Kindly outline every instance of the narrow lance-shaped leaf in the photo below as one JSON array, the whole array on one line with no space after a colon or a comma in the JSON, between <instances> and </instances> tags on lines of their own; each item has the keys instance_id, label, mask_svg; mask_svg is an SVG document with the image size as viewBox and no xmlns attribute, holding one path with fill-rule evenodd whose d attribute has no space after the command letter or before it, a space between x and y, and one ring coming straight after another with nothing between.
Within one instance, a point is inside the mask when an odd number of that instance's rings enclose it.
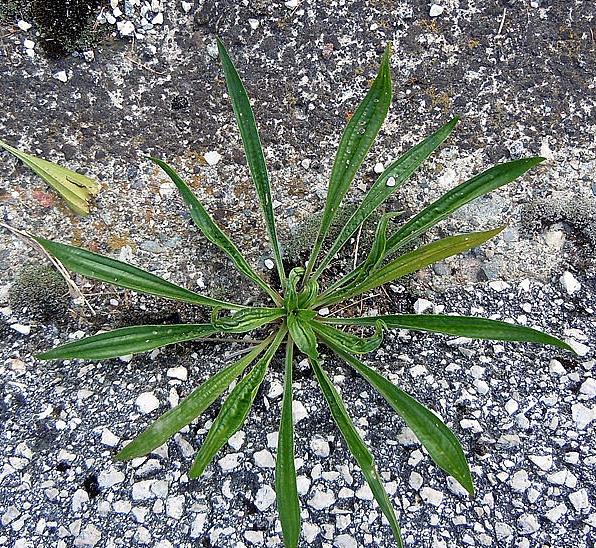
<instances>
[{"instance_id":1,"label":"narrow lance-shaped leaf","mask_svg":"<svg viewBox=\"0 0 596 548\"><path fill-rule=\"evenodd\" d=\"M249 264L245 258L235 245L213 220L205 208L173 168L161 160L156 158L149 158L155 163L160 166L175 184L188 207L193 221L207 239L225 252L232 261L238 270L264 290L277 304L281 304L282 300L279 294L270 287Z\"/></svg>"},{"instance_id":2,"label":"narrow lance-shaped leaf","mask_svg":"<svg viewBox=\"0 0 596 548\"><path fill-rule=\"evenodd\" d=\"M285 548L297 548L301 526L300 509L296 481L296 474L294 458L294 437L292 407L293 396L292 390L293 343L290 336L286 346L284 389L276 459L275 486L277 504L282 528L284 544Z\"/></svg>"},{"instance_id":3,"label":"narrow lance-shaped leaf","mask_svg":"<svg viewBox=\"0 0 596 548\"><path fill-rule=\"evenodd\" d=\"M179 405L165 413L154 422L122 450L116 455L116 459L122 461L146 455L164 443L172 436L199 416L209 407L265 348L273 340L272 336L258 345L242 358L209 378L200 386L191 392Z\"/></svg>"},{"instance_id":4,"label":"narrow lance-shaped leaf","mask_svg":"<svg viewBox=\"0 0 596 548\"><path fill-rule=\"evenodd\" d=\"M264 216L277 270L283 287L286 280L279 243L277 237L268 173L253 112L244 86L232 61L223 43L218 39L217 44L229 94L233 109L244 146L247 161L258 195Z\"/></svg>"},{"instance_id":5,"label":"narrow lance-shaped leaf","mask_svg":"<svg viewBox=\"0 0 596 548\"><path fill-rule=\"evenodd\" d=\"M388 328L393 328L432 332L475 339L527 342L550 345L572 351L574 350L564 341L535 329L500 321L468 316L400 314L396 315L384 315L372 317L338 318L329 317L320 319L325 323L347 325L376 326L378 321Z\"/></svg>"},{"instance_id":6,"label":"narrow lance-shaped leaf","mask_svg":"<svg viewBox=\"0 0 596 548\"><path fill-rule=\"evenodd\" d=\"M332 170L328 190L326 202L318 234L308 261L305 282L309 279L332 221L357 172L374 141L385 118L391 103L392 91L390 68L391 47L388 45L382 60L378 75L364 99L350 119L342 135Z\"/></svg>"},{"instance_id":7,"label":"narrow lance-shaped leaf","mask_svg":"<svg viewBox=\"0 0 596 548\"><path fill-rule=\"evenodd\" d=\"M455 117L437 131L409 150L385 169L367 193L359 206L350 217L333 243L329 251L314 273L313 278L317 279L334 257L351 237L373 212L411 176L414 172L449 135L456 125L459 119Z\"/></svg>"},{"instance_id":8,"label":"narrow lance-shaped leaf","mask_svg":"<svg viewBox=\"0 0 596 548\"><path fill-rule=\"evenodd\" d=\"M389 239L387 243L387 256L410 242L469 202L502 186L511 182L545 159L543 158L533 157L505 163L495 166L461 184L448 192L428 206L398 229ZM353 279L357 276L362 267L360 264L357 268L333 284L324 292L324 296L332 294L339 288L343 288Z\"/></svg>"},{"instance_id":9,"label":"narrow lance-shaped leaf","mask_svg":"<svg viewBox=\"0 0 596 548\"><path fill-rule=\"evenodd\" d=\"M388 495L383 486L381 478L376 468L373 456L358 433L339 395L327 375L320 366L317 355L309 357L318 382L334 419L349 449L359 466L370 488L377 503L390 524L394 536L399 547L404 548L399 525L392 505Z\"/></svg>"},{"instance_id":10,"label":"narrow lance-shaped leaf","mask_svg":"<svg viewBox=\"0 0 596 548\"><path fill-rule=\"evenodd\" d=\"M30 168L48 184L58 192L72 210L81 215L87 215L89 212L89 201L91 196L99 193L101 186L98 182L83 175L54 163L48 161L23 152L0 140L0 146L20 160Z\"/></svg>"},{"instance_id":11,"label":"narrow lance-shaped leaf","mask_svg":"<svg viewBox=\"0 0 596 548\"><path fill-rule=\"evenodd\" d=\"M113 285L144 293L211 307L219 306L223 308L239 310L247 307L203 296L165 280L146 271L123 262L76 247L51 241L39 237L35 240L51 255L58 259L65 267L75 272L90 278L109 283Z\"/></svg>"},{"instance_id":12,"label":"narrow lance-shaped leaf","mask_svg":"<svg viewBox=\"0 0 596 548\"><path fill-rule=\"evenodd\" d=\"M36 356L40 360L60 359L81 359L96 360L112 358L148 351L159 347L209 336L218 331L212 324L185 324L181 325L147 325L127 327L91 336L59 346Z\"/></svg>"},{"instance_id":13,"label":"narrow lance-shaped leaf","mask_svg":"<svg viewBox=\"0 0 596 548\"><path fill-rule=\"evenodd\" d=\"M454 188L427 207L406 223L395 233L389 239L387 245L388 254L395 252L398 248L402 247L457 210L474 199L513 181L545 159L541 157L533 157L525 159L516 160L494 166Z\"/></svg>"},{"instance_id":14,"label":"narrow lance-shaped leaf","mask_svg":"<svg viewBox=\"0 0 596 548\"><path fill-rule=\"evenodd\" d=\"M218 415L210 429L194 461L189 474L191 478L196 478L202 475L205 469L215 455L227 441L243 424L253 403L271 360L288 332L284 326L277 333L273 341L265 351L263 355L257 362L249 373L241 380L226 399L222 406Z\"/></svg>"},{"instance_id":15,"label":"narrow lance-shaped leaf","mask_svg":"<svg viewBox=\"0 0 596 548\"><path fill-rule=\"evenodd\" d=\"M390 219L400 214L402 212L394 212L383 215L377 226L373 243L370 250L357 275L352 282L353 285L368 277L373 271L379 268L383 261L385 256L388 224Z\"/></svg>"},{"instance_id":16,"label":"narrow lance-shaped leaf","mask_svg":"<svg viewBox=\"0 0 596 548\"><path fill-rule=\"evenodd\" d=\"M383 336L383 324L380 320L373 324L375 327L375 334L371 337L361 337L341 331L318 321L312 322L312 326L316 333L324 337L331 338L348 351L352 353L360 354L364 354L372 352L378 348L382 342Z\"/></svg>"},{"instance_id":17,"label":"narrow lance-shaped leaf","mask_svg":"<svg viewBox=\"0 0 596 548\"><path fill-rule=\"evenodd\" d=\"M318 305L335 303L365 292L400 278L453 255L466 251L483 243L502 231L504 227L487 231L464 234L445 238L419 248L403 255L392 261L383 267L375 271L365 280L353 288L341 289L328 297L323 297Z\"/></svg>"},{"instance_id":18,"label":"narrow lance-shaped leaf","mask_svg":"<svg viewBox=\"0 0 596 548\"><path fill-rule=\"evenodd\" d=\"M291 313L287 316L287 323L289 332L292 338L299 350L308 356L316 347L316 337L314 332L310 323L317 313L311 310L298 310Z\"/></svg>"},{"instance_id":19,"label":"narrow lance-shaped leaf","mask_svg":"<svg viewBox=\"0 0 596 548\"><path fill-rule=\"evenodd\" d=\"M252 307L235 312L232 316L219 317L220 308L214 308L211 317L211 322L218 330L228 333L243 333L255 329L272 322L284 316L285 312L282 308Z\"/></svg>"},{"instance_id":20,"label":"narrow lance-shaped leaf","mask_svg":"<svg viewBox=\"0 0 596 548\"><path fill-rule=\"evenodd\" d=\"M433 460L439 467L452 476L467 490L470 495L474 495L474 488L468 464L460 443L448 427L431 411L345 350L338 341L324 336L326 344L368 381L385 399L402 418L424 446Z\"/></svg>"}]
</instances>

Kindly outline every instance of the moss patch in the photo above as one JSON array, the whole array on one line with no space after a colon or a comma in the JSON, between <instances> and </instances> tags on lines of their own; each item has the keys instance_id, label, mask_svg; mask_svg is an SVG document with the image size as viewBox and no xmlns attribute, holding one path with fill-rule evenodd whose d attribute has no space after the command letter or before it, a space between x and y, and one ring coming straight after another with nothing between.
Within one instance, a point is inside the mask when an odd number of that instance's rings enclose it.
<instances>
[{"instance_id":1,"label":"moss patch","mask_svg":"<svg viewBox=\"0 0 596 548\"><path fill-rule=\"evenodd\" d=\"M16 280L9 290L9 301L12 308L19 311L26 309L32 317L37 317L41 319L57 319L63 317L68 308L69 296L68 286L60 274L51 267L37 263L31 263L24 266L19 273Z\"/></svg>"}]
</instances>

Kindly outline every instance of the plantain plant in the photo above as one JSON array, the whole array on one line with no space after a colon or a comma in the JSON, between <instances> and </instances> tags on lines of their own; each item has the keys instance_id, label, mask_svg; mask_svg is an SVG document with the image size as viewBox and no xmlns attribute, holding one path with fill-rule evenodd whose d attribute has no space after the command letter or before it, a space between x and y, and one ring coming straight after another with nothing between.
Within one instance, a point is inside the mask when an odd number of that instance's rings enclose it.
<instances>
[{"instance_id":1,"label":"plantain plant","mask_svg":"<svg viewBox=\"0 0 596 548\"><path fill-rule=\"evenodd\" d=\"M239 271L265 292L272 306L250 307L197 294L128 264L72 246L37 238L44 249L76 273L124 288L211 308L210 323L126 327L65 344L37 356L41 359L104 359L143 352L183 341L195 340L221 333L242 333L265 328L265 337L238 360L211 377L174 408L166 412L115 456L120 461L148 454L202 414L242 375L225 399L190 469L190 476L198 479L223 445L243 424L277 350L285 347L285 374L276 465L276 495L285 546L294 547L298 544L301 526L294 457L292 406L292 372L295 349L307 356L330 412L392 530L397 546L403 546L398 520L373 459L330 378L319 353L322 345L354 369L379 393L412 430L437 466L456 479L471 496L475 493L470 470L459 441L437 415L356 357L379 348L384 330L396 328L480 339L531 342L572 350L564 341L534 329L498 321L467 316L399 314L345 318L333 314L333 305L347 301L453 255L476 247L499 233L503 228L451 236L398 253L437 223L473 199L513 181L544 159L536 157L511 161L493 167L454 188L388 235L391 213L381 216L370 251L359 265L322 289L319 285L323 272L363 223L396 190L450 134L458 122L456 117L387 166L331 244L326 241L331 222L378 132L391 104L390 48L386 48L377 77L344 130L332 170L323 216L312 252L305 267L285 271L274 218L269 180L254 116L244 86L223 44L218 41L219 53L231 101L264 217L280 284L278 289L266 281L248 262L175 171L162 160L151 158L173 181L189 209L193 221L207 239L225 252ZM359 337L342 326L368 326L374 328L373 336ZM331 307L331 315L321 312Z\"/></svg>"}]
</instances>

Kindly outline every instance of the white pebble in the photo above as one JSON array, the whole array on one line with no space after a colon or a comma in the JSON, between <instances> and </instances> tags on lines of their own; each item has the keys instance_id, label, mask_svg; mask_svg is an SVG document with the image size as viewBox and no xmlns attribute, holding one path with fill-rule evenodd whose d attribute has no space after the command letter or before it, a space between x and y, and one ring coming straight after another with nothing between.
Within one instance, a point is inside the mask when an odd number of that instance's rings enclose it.
<instances>
[{"instance_id":1,"label":"white pebble","mask_svg":"<svg viewBox=\"0 0 596 548\"><path fill-rule=\"evenodd\" d=\"M229 438L228 443L234 450L239 451L244 443L246 435L244 431L240 430L233 435Z\"/></svg>"},{"instance_id":2,"label":"white pebble","mask_svg":"<svg viewBox=\"0 0 596 548\"><path fill-rule=\"evenodd\" d=\"M415 301L414 306L414 312L417 314L421 314L430 309L433 307L433 303L426 299L420 298Z\"/></svg>"},{"instance_id":3,"label":"white pebble","mask_svg":"<svg viewBox=\"0 0 596 548\"><path fill-rule=\"evenodd\" d=\"M430 17L437 17L441 15L444 11L443 7L437 4L432 4L429 13Z\"/></svg>"},{"instance_id":4,"label":"white pebble","mask_svg":"<svg viewBox=\"0 0 596 548\"><path fill-rule=\"evenodd\" d=\"M568 512L567 506L563 503L556 506L547 512L545 515L546 518L553 523L555 523L564 515Z\"/></svg>"},{"instance_id":5,"label":"white pebble","mask_svg":"<svg viewBox=\"0 0 596 548\"><path fill-rule=\"evenodd\" d=\"M384 165L381 163L379 162L375 164L374 168L374 172L378 174L381 174L384 170Z\"/></svg>"},{"instance_id":6,"label":"white pebble","mask_svg":"<svg viewBox=\"0 0 596 548\"><path fill-rule=\"evenodd\" d=\"M328 441L323 438L321 435L316 435L311 438L310 443L310 447L316 456L323 458L328 457L330 453L330 447Z\"/></svg>"},{"instance_id":7,"label":"white pebble","mask_svg":"<svg viewBox=\"0 0 596 548\"><path fill-rule=\"evenodd\" d=\"M570 494L568 498L573 506L578 513L585 509L589 508L589 502L587 492L585 488Z\"/></svg>"},{"instance_id":8,"label":"white pebble","mask_svg":"<svg viewBox=\"0 0 596 548\"><path fill-rule=\"evenodd\" d=\"M237 468L239 464L239 460L242 455L241 453L230 453L221 458L218 463L221 468L223 472L228 472L233 470Z\"/></svg>"},{"instance_id":9,"label":"white pebble","mask_svg":"<svg viewBox=\"0 0 596 548\"><path fill-rule=\"evenodd\" d=\"M356 498L357 498L361 500L365 500L372 501L374 498L374 496L368 484L369 483L364 483L355 493Z\"/></svg>"},{"instance_id":10,"label":"white pebble","mask_svg":"<svg viewBox=\"0 0 596 548\"><path fill-rule=\"evenodd\" d=\"M581 284L574 276L571 272L565 271L560 278L560 282L562 286L569 295L571 295L581 289Z\"/></svg>"},{"instance_id":11,"label":"white pebble","mask_svg":"<svg viewBox=\"0 0 596 548\"><path fill-rule=\"evenodd\" d=\"M396 182L395 178L391 176L391 177L388 178L386 182L386 186L390 187L394 187L396 186Z\"/></svg>"},{"instance_id":12,"label":"white pebble","mask_svg":"<svg viewBox=\"0 0 596 548\"><path fill-rule=\"evenodd\" d=\"M528 473L524 470L520 470L515 472L509 481L509 484L514 491L521 493L523 493L531 484L528 477Z\"/></svg>"},{"instance_id":13,"label":"white pebble","mask_svg":"<svg viewBox=\"0 0 596 548\"><path fill-rule=\"evenodd\" d=\"M23 31L27 31L31 29L32 27L33 26L29 23L23 20L19 20L17 24L19 28Z\"/></svg>"},{"instance_id":14,"label":"white pebble","mask_svg":"<svg viewBox=\"0 0 596 548\"><path fill-rule=\"evenodd\" d=\"M443 498L443 494L442 492L429 487L423 487L420 491L420 495L423 500L427 503L437 507L441 505Z\"/></svg>"},{"instance_id":15,"label":"white pebble","mask_svg":"<svg viewBox=\"0 0 596 548\"><path fill-rule=\"evenodd\" d=\"M262 546L264 543L264 532L256 530L249 530L244 532L244 538L251 544Z\"/></svg>"},{"instance_id":16,"label":"white pebble","mask_svg":"<svg viewBox=\"0 0 596 548\"><path fill-rule=\"evenodd\" d=\"M539 468L544 471L548 471L552 468L553 462L552 456L546 455L530 455L529 460L535 464Z\"/></svg>"},{"instance_id":17,"label":"white pebble","mask_svg":"<svg viewBox=\"0 0 596 548\"><path fill-rule=\"evenodd\" d=\"M98 477L98 482L99 486L106 489L123 482L126 476L121 472L112 467L107 470L101 472Z\"/></svg>"},{"instance_id":18,"label":"white pebble","mask_svg":"<svg viewBox=\"0 0 596 548\"><path fill-rule=\"evenodd\" d=\"M160 12L152 19L151 23L154 25L159 25L163 24L164 21L163 14L164 13Z\"/></svg>"},{"instance_id":19,"label":"white pebble","mask_svg":"<svg viewBox=\"0 0 596 548\"><path fill-rule=\"evenodd\" d=\"M89 495L85 490L81 489L77 489L73 495L71 501L71 508L74 513L80 512L85 504L89 501Z\"/></svg>"},{"instance_id":20,"label":"white pebble","mask_svg":"<svg viewBox=\"0 0 596 548\"><path fill-rule=\"evenodd\" d=\"M182 366L177 367L169 368L166 373L168 377L176 379L183 381L186 381L188 377L188 372L186 368Z\"/></svg>"},{"instance_id":21,"label":"white pebble","mask_svg":"<svg viewBox=\"0 0 596 548\"><path fill-rule=\"evenodd\" d=\"M35 42L29 39L25 39L23 43L23 46L27 49L33 49L35 46Z\"/></svg>"},{"instance_id":22,"label":"white pebble","mask_svg":"<svg viewBox=\"0 0 596 548\"><path fill-rule=\"evenodd\" d=\"M282 395L283 391L283 386L280 382L276 381L272 381L270 385L269 389L267 393L267 398L272 399L270 400L276 399Z\"/></svg>"},{"instance_id":23,"label":"white pebble","mask_svg":"<svg viewBox=\"0 0 596 548\"><path fill-rule=\"evenodd\" d=\"M214 166L221 160L222 156L216 151L209 151L204 154L204 158L208 165L213 166Z\"/></svg>"},{"instance_id":24,"label":"white pebble","mask_svg":"<svg viewBox=\"0 0 596 548\"><path fill-rule=\"evenodd\" d=\"M295 425L305 418L309 416L307 411L303 404L299 400L293 400L292 407L293 421Z\"/></svg>"},{"instance_id":25,"label":"white pebble","mask_svg":"<svg viewBox=\"0 0 596 548\"><path fill-rule=\"evenodd\" d=\"M130 36L135 32L135 28L134 24L130 21L127 21L123 22L118 22L117 24L117 28L121 36Z\"/></svg>"},{"instance_id":26,"label":"white pebble","mask_svg":"<svg viewBox=\"0 0 596 548\"><path fill-rule=\"evenodd\" d=\"M505 405L505 409L509 415L513 415L518 409L519 408L519 404L514 400L513 399L509 399Z\"/></svg>"},{"instance_id":27,"label":"white pebble","mask_svg":"<svg viewBox=\"0 0 596 548\"><path fill-rule=\"evenodd\" d=\"M135 403L137 407L141 413L146 414L150 413L155 410L159 407L160 403L156 396L155 396L153 392L144 392L137 397Z\"/></svg>"},{"instance_id":28,"label":"white pebble","mask_svg":"<svg viewBox=\"0 0 596 548\"><path fill-rule=\"evenodd\" d=\"M595 418L595 410L587 407L581 403L577 403L572 405L571 410L573 419L575 422L578 430L584 430Z\"/></svg>"},{"instance_id":29,"label":"white pebble","mask_svg":"<svg viewBox=\"0 0 596 548\"><path fill-rule=\"evenodd\" d=\"M540 527L538 520L533 514L524 514L519 517L517 521L518 529L519 534L523 535L527 535L532 534L538 531Z\"/></svg>"},{"instance_id":30,"label":"white pebble","mask_svg":"<svg viewBox=\"0 0 596 548\"><path fill-rule=\"evenodd\" d=\"M191 8L192 10L193 5L191 2L187 2L183 1L181 3L183 11L186 13L190 12Z\"/></svg>"},{"instance_id":31,"label":"white pebble","mask_svg":"<svg viewBox=\"0 0 596 548\"><path fill-rule=\"evenodd\" d=\"M299 0L288 0L285 2L285 6L290 9L292 9L296 8L299 4Z\"/></svg>"},{"instance_id":32,"label":"white pebble","mask_svg":"<svg viewBox=\"0 0 596 548\"><path fill-rule=\"evenodd\" d=\"M184 513L185 495L179 495L166 498L166 515L174 519L179 520L181 519Z\"/></svg>"},{"instance_id":33,"label":"white pebble","mask_svg":"<svg viewBox=\"0 0 596 548\"><path fill-rule=\"evenodd\" d=\"M275 462L271 453L266 449L262 450L254 453L253 457L256 465L261 468L275 468Z\"/></svg>"},{"instance_id":34,"label":"white pebble","mask_svg":"<svg viewBox=\"0 0 596 548\"><path fill-rule=\"evenodd\" d=\"M271 486L267 485L263 485L257 492L255 499L255 504L260 511L263 511L270 507L275 501L275 493Z\"/></svg>"},{"instance_id":35,"label":"white pebble","mask_svg":"<svg viewBox=\"0 0 596 548\"><path fill-rule=\"evenodd\" d=\"M420 489L423 483L423 479L422 477L418 472L412 471L409 477L409 486L413 489L417 491Z\"/></svg>"},{"instance_id":36,"label":"white pebble","mask_svg":"<svg viewBox=\"0 0 596 548\"><path fill-rule=\"evenodd\" d=\"M314 492L312 498L308 501L308 505L317 510L322 510L328 508L334 504L335 500L335 496L332 491L324 491L318 488Z\"/></svg>"},{"instance_id":37,"label":"white pebble","mask_svg":"<svg viewBox=\"0 0 596 548\"><path fill-rule=\"evenodd\" d=\"M17 323L15 323L10 325L11 328L21 334L25 335L29 335L31 331L31 327L29 326Z\"/></svg>"},{"instance_id":38,"label":"white pebble","mask_svg":"<svg viewBox=\"0 0 596 548\"><path fill-rule=\"evenodd\" d=\"M480 424L477 420L471 419L462 419L460 422L461 427L466 430L470 430L474 433L479 433L483 431L483 430Z\"/></svg>"},{"instance_id":39,"label":"white pebble","mask_svg":"<svg viewBox=\"0 0 596 548\"><path fill-rule=\"evenodd\" d=\"M592 398L596 396L596 381L592 378L587 378L582 384L580 388L580 393L588 396Z\"/></svg>"}]
</instances>

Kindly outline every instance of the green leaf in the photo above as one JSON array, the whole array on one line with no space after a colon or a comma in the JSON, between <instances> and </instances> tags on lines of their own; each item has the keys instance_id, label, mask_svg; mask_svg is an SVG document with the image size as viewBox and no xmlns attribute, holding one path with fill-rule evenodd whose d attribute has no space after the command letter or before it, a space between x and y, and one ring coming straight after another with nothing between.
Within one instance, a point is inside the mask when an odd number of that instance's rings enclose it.
<instances>
[{"instance_id":1,"label":"green leaf","mask_svg":"<svg viewBox=\"0 0 596 548\"><path fill-rule=\"evenodd\" d=\"M183 324L181 325L147 325L127 327L88 337L59 346L36 356L40 360L61 359L77 359L100 360L144 352L160 347L185 341L193 340L212 335L218 331L212 324Z\"/></svg>"},{"instance_id":2,"label":"green leaf","mask_svg":"<svg viewBox=\"0 0 596 548\"><path fill-rule=\"evenodd\" d=\"M388 111L392 97L392 89L390 69L390 61L391 49L389 44L385 51L377 77L364 99L352 116L343 133L333 166L328 189L326 203L319 230L307 266L305 281L309 279L332 221L349 187L375 139Z\"/></svg>"},{"instance_id":3,"label":"green leaf","mask_svg":"<svg viewBox=\"0 0 596 548\"><path fill-rule=\"evenodd\" d=\"M286 281L279 243L277 237L269 180L265 161L254 116L245 88L223 43L218 39L217 44L229 94L244 146L247 161L257 192L266 223L269 237L272 246L275 264L283 287Z\"/></svg>"},{"instance_id":4,"label":"green leaf","mask_svg":"<svg viewBox=\"0 0 596 548\"><path fill-rule=\"evenodd\" d=\"M194 390L177 406L162 415L115 456L117 460L123 461L146 455L164 443L177 432L185 426L189 424L206 410L228 387L265 348L274 338L269 337L239 360L209 378L199 387Z\"/></svg>"},{"instance_id":5,"label":"green leaf","mask_svg":"<svg viewBox=\"0 0 596 548\"><path fill-rule=\"evenodd\" d=\"M374 211L410 177L414 172L449 135L459 120L456 116L437 131L412 148L386 168L367 193L361 203L348 220L332 245L329 251L313 275L315 279L319 277L334 257L350 238Z\"/></svg>"},{"instance_id":6,"label":"green leaf","mask_svg":"<svg viewBox=\"0 0 596 548\"><path fill-rule=\"evenodd\" d=\"M468 464L461 446L458 440L448 427L431 411L405 392L397 387L353 356L336 341L325 337L326 344L368 381L385 399L402 418L420 441L436 464L446 472L455 478L470 495L474 496L474 488Z\"/></svg>"},{"instance_id":7,"label":"green leaf","mask_svg":"<svg viewBox=\"0 0 596 548\"><path fill-rule=\"evenodd\" d=\"M416 238L461 207L474 199L513 181L545 159L540 157L533 157L525 159L517 160L497 165L468 180L449 191L440 198L424 209L404 225L389 238L387 245L388 253L392 253Z\"/></svg>"},{"instance_id":8,"label":"green leaf","mask_svg":"<svg viewBox=\"0 0 596 548\"><path fill-rule=\"evenodd\" d=\"M218 415L210 429L194 461L189 474L191 478L196 478L202 475L205 469L215 455L227 441L243 424L253 403L259 388L263 380L270 362L286 335L287 331L283 326L277 333L274 340L251 370L237 385L226 399L222 406Z\"/></svg>"},{"instance_id":9,"label":"green leaf","mask_svg":"<svg viewBox=\"0 0 596 548\"><path fill-rule=\"evenodd\" d=\"M298 308L299 304L299 298L298 285L304 273L304 269L300 267L294 267L290 272L288 277L285 303L287 311L291 311Z\"/></svg>"},{"instance_id":10,"label":"green leaf","mask_svg":"<svg viewBox=\"0 0 596 548\"><path fill-rule=\"evenodd\" d=\"M449 191L406 223L388 239L386 255L389 255L413 240L464 205L477 198L514 180L536 165L544 160L544 158L534 157L505 163L493 167L463 183ZM333 284L322 295L327 296L344 287L359 274L362 264L354 270Z\"/></svg>"},{"instance_id":11,"label":"green leaf","mask_svg":"<svg viewBox=\"0 0 596 548\"><path fill-rule=\"evenodd\" d=\"M120 261L73 246L59 243L37 237L36 241L51 255L56 258L67 268L86 277L105 282L121 287L144 293L211 307L219 307L236 310L243 309L247 307L203 296L169 282L148 272Z\"/></svg>"},{"instance_id":12,"label":"green leaf","mask_svg":"<svg viewBox=\"0 0 596 548\"><path fill-rule=\"evenodd\" d=\"M327 375L320 366L317 356L310 356L310 362L333 417L351 453L360 467L377 503L390 524L394 536L399 547L403 548L400 529L390 499L383 486L381 478L376 468L373 456L358 433L339 395Z\"/></svg>"},{"instance_id":13,"label":"green leaf","mask_svg":"<svg viewBox=\"0 0 596 548\"><path fill-rule=\"evenodd\" d=\"M294 458L294 439L292 405L293 398L292 388L293 343L290 337L286 346L284 390L276 459L275 485L276 499L282 528L284 545L287 548L297 548L301 526L300 509L296 481L296 474Z\"/></svg>"},{"instance_id":14,"label":"green leaf","mask_svg":"<svg viewBox=\"0 0 596 548\"><path fill-rule=\"evenodd\" d=\"M220 308L214 308L211 317L211 322L218 330L228 333L241 333L255 329L272 322L284 316L286 311L282 308L252 307L235 312L233 315L221 318L219 315Z\"/></svg>"},{"instance_id":15,"label":"green leaf","mask_svg":"<svg viewBox=\"0 0 596 548\"><path fill-rule=\"evenodd\" d=\"M500 321L468 316L426 315L404 314L384 315L372 317L340 318L324 318L320 321L332 324L349 325L361 325L376 326L378 321L388 328L393 328L432 332L474 339L527 342L550 345L572 351L574 350L564 341L535 329Z\"/></svg>"},{"instance_id":16,"label":"green leaf","mask_svg":"<svg viewBox=\"0 0 596 548\"><path fill-rule=\"evenodd\" d=\"M320 306L338 302L370 290L414 272L450 256L466 251L483 243L502 231L504 227L487 231L470 233L444 238L405 254L390 262L383 267L375 271L364 281L352 288L341 289L327 297L323 297L316 305Z\"/></svg>"},{"instance_id":17,"label":"green leaf","mask_svg":"<svg viewBox=\"0 0 596 548\"><path fill-rule=\"evenodd\" d=\"M316 337L312 327L311 322L316 313L311 310L297 310L287 316L287 325L291 337L300 351L309 356L316 351Z\"/></svg>"},{"instance_id":18,"label":"green leaf","mask_svg":"<svg viewBox=\"0 0 596 548\"><path fill-rule=\"evenodd\" d=\"M402 213L400 212L394 212L383 215L377 226L373 243L368 254L352 284L355 284L367 278L372 272L380 267L385 257L387 234L387 227L390 219Z\"/></svg>"},{"instance_id":19,"label":"green leaf","mask_svg":"<svg viewBox=\"0 0 596 548\"><path fill-rule=\"evenodd\" d=\"M326 339L331 339L344 348L349 352L357 354L366 354L374 351L381 345L383 337L383 326L382 321L375 322L375 332L374 336L366 338L357 336L341 331L323 323L316 321L311 324L315 332Z\"/></svg>"},{"instance_id":20,"label":"green leaf","mask_svg":"<svg viewBox=\"0 0 596 548\"><path fill-rule=\"evenodd\" d=\"M150 160L159 165L175 184L184 200L189 208L192 219L196 225L207 239L218 247L227 254L239 271L259 286L278 304L282 304L282 299L280 295L268 285L250 265L235 245L213 220L207 211L204 207L176 172L175 170L166 163L159 159L150 157Z\"/></svg>"},{"instance_id":21,"label":"green leaf","mask_svg":"<svg viewBox=\"0 0 596 548\"><path fill-rule=\"evenodd\" d=\"M0 146L20 160L30 168L48 184L56 190L62 197L70 208L78 214L86 216L89 212L89 200L92 195L97 195L101 189L101 185L96 181L76 172L51 162L44 160L23 152L0 140Z\"/></svg>"}]
</instances>

